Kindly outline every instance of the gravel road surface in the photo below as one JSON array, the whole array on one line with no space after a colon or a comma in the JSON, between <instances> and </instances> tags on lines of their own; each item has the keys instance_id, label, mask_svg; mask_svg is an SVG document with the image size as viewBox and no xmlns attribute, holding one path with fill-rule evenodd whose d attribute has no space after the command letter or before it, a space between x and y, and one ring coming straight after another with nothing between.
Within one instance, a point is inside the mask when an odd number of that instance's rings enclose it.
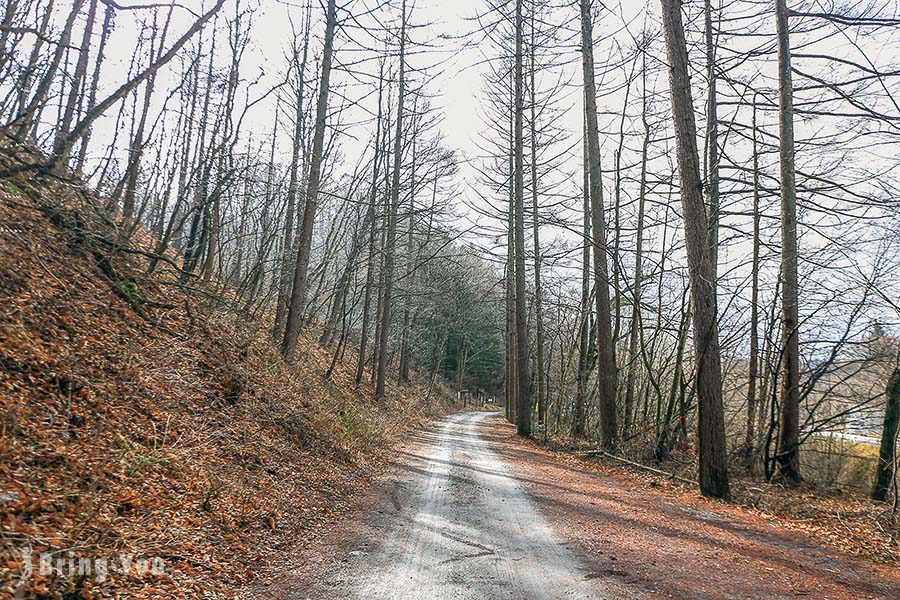
<instances>
[{"instance_id":1,"label":"gravel road surface","mask_svg":"<svg viewBox=\"0 0 900 600\"><path fill-rule=\"evenodd\" d=\"M556 536L535 505L522 482L513 475L505 460L492 451L479 434L479 424L492 413L471 412L453 415L441 421L436 428L421 436L420 443L407 450L408 458L391 495L391 504L363 526L368 530L360 538L369 540L350 552L339 564L292 598L435 599L591 599L636 597L617 582L599 577L587 570L565 541Z\"/></svg>"}]
</instances>

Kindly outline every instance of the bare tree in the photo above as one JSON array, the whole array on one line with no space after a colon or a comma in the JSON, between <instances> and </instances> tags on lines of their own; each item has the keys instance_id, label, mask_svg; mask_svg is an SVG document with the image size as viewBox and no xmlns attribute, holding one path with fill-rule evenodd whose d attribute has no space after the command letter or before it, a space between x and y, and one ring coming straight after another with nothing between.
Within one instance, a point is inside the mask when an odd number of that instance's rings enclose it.
<instances>
[{"instance_id":1,"label":"bare tree","mask_svg":"<svg viewBox=\"0 0 900 600\"><path fill-rule=\"evenodd\" d=\"M706 147L706 162L707 188L709 212L709 229L708 233L710 249L710 259L712 264L713 274L717 273L718 261L719 229L719 156L718 113L716 49L716 44L714 36L712 0L704 0L704 29L707 69L708 89L707 102Z\"/></svg>"},{"instance_id":2,"label":"bare tree","mask_svg":"<svg viewBox=\"0 0 900 600\"><path fill-rule=\"evenodd\" d=\"M530 127L530 169L531 187L532 229L534 256L534 291L536 360L537 400L539 424L545 425L547 397L545 375L545 353L543 299L543 290L541 274L542 266L540 236L539 187L537 149L538 151L537 130L537 111L536 69L535 58L537 49L535 31L536 7L533 3L529 17L530 33L529 51L530 57L529 73L530 79L529 85Z\"/></svg>"},{"instance_id":3,"label":"bare tree","mask_svg":"<svg viewBox=\"0 0 900 600\"><path fill-rule=\"evenodd\" d=\"M676 136L678 161L692 302L693 329L699 420L699 477L701 493L713 497L729 497L729 489L721 381L721 370L717 320L716 297L708 240L708 222L702 196L702 189L696 138L696 128L689 81L688 59L680 3L676 0L661 0L669 69L672 111Z\"/></svg>"},{"instance_id":4,"label":"bare tree","mask_svg":"<svg viewBox=\"0 0 900 600\"><path fill-rule=\"evenodd\" d=\"M582 60L583 82L585 89L586 130L589 169L594 277L594 291L596 310L598 368L598 407L601 425L601 443L607 450L614 451L618 449L618 434L616 422L616 396L617 374L615 354L615 342L612 331L607 258L608 249L605 228L598 125L597 118L596 89L594 71L592 20L590 0L580 0L581 20Z\"/></svg>"},{"instance_id":5,"label":"bare tree","mask_svg":"<svg viewBox=\"0 0 900 600\"><path fill-rule=\"evenodd\" d=\"M515 99L514 120L514 172L515 206L514 210L515 300L516 362L517 383L516 390L517 424L517 434L528 437L531 433L531 387L529 357L529 338L528 334L525 277L524 175L523 123L524 103L523 50L523 32L524 28L522 4L524 0L516 0L515 33L515 68L514 95Z\"/></svg>"},{"instance_id":6,"label":"bare tree","mask_svg":"<svg viewBox=\"0 0 900 600\"><path fill-rule=\"evenodd\" d=\"M375 397L378 401L384 398L387 366L388 335L391 321L392 298L394 283L394 267L396 243L396 232L401 178L402 138L404 122L404 104L406 96L406 53L407 19L406 0L402 1L400 39L398 95L393 154L393 165L390 203L388 209L385 253L384 260L384 286L382 303L381 328L375 386Z\"/></svg>"},{"instance_id":7,"label":"bare tree","mask_svg":"<svg viewBox=\"0 0 900 600\"><path fill-rule=\"evenodd\" d=\"M275 318L272 335L276 340L282 337L289 299L289 288L291 281L292 256L294 248L295 213L301 174L305 174L305 160L300 161L304 143L304 131L305 109L303 101L305 97L306 75L312 12L311 7L307 4L304 23L303 47L300 51L296 45L296 39L293 47L291 68L296 71L297 78L294 93L294 127L292 139L290 169L287 195L281 263L282 263L277 296Z\"/></svg>"},{"instance_id":8,"label":"bare tree","mask_svg":"<svg viewBox=\"0 0 900 600\"><path fill-rule=\"evenodd\" d=\"M306 304L307 278L312 240L312 233L316 214L322 165L324 140L326 126L335 30L337 21L335 0L329 0L327 5L325 38L322 59L322 67L316 111L316 120L304 208L300 230L292 289L282 345L282 354L287 362L294 362L296 355L296 349Z\"/></svg>"},{"instance_id":9,"label":"bare tree","mask_svg":"<svg viewBox=\"0 0 900 600\"><path fill-rule=\"evenodd\" d=\"M799 450L800 446L800 398L798 286L797 222L793 116L793 91L789 34L788 11L785 0L775 0L775 8L778 56L779 112L781 195L782 254L781 263L782 304L781 409L778 451L776 457L778 465L776 476L789 483L801 482Z\"/></svg>"},{"instance_id":10,"label":"bare tree","mask_svg":"<svg viewBox=\"0 0 900 600\"><path fill-rule=\"evenodd\" d=\"M747 412L746 435L744 444L745 464L749 470L753 468L758 404L757 388L759 376L759 316L760 236L760 208L759 153L757 145L757 120L756 97L754 97L752 120L752 138L753 218L753 243L751 272L750 325L750 337L748 371Z\"/></svg>"}]
</instances>

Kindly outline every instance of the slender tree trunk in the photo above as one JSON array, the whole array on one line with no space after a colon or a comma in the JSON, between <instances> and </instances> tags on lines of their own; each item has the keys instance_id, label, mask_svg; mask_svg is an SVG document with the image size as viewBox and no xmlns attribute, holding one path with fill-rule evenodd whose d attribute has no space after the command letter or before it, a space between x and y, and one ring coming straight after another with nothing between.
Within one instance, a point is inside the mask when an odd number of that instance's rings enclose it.
<instances>
[{"instance_id":1,"label":"slender tree trunk","mask_svg":"<svg viewBox=\"0 0 900 600\"><path fill-rule=\"evenodd\" d=\"M753 241L751 279L750 351L748 371L747 418L745 444L745 465L748 470L752 470L754 462L754 450L756 435L757 407L758 403L757 394L759 339L758 333L759 311L759 267L760 245L759 179L757 137L756 104L756 97L754 96L752 119L753 185Z\"/></svg>"},{"instance_id":2,"label":"slender tree trunk","mask_svg":"<svg viewBox=\"0 0 900 600\"><path fill-rule=\"evenodd\" d=\"M286 361L295 362L296 350L306 304L307 273L310 257L313 227L317 208L327 114L333 47L336 24L336 0L328 0L327 9L325 38L322 61L322 71L317 102L316 120L308 181L292 288L282 347L282 353Z\"/></svg>"},{"instance_id":3,"label":"slender tree trunk","mask_svg":"<svg viewBox=\"0 0 900 600\"><path fill-rule=\"evenodd\" d=\"M623 296L621 292L622 266L620 262L622 230L621 223L622 163L622 154L625 147L625 129L627 113L636 64L636 59L631 73L627 75L625 90L619 126L618 146L614 153L615 176L614 181L614 214L613 218L614 234L614 239L612 255L614 257L612 268L614 299L612 340L615 347L620 338L622 319L621 307ZM626 423L623 427L623 433L628 429L627 418Z\"/></svg>"},{"instance_id":4,"label":"slender tree trunk","mask_svg":"<svg viewBox=\"0 0 900 600\"><path fill-rule=\"evenodd\" d=\"M696 127L691 96L687 51L681 12L681 3L677 0L661 0L663 20L669 65L672 111L675 129L691 293L694 348L696 367L695 385L698 397L699 477L701 494L713 497L729 497L729 491L721 380L721 370L714 279L708 241L708 225L702 194L702 188L696 139Z\"/></svg>"},{"instance_id":5,"label":"slender tree trunk","mask_svg":"<svg viewBox=\"0 0 900 600\"><path fill-rule=\"evenodd\" d=\"M339 324L343 322L344 307L347 296L350 292L350 285L353 279L353 275L356 271L356 264L365 242L368 238L367 234L370 224L368 210L357 230L352 236L350 242L350 250L347 254L347 259L334 286L331 302L325 321L325 325L319 338L319 345L326 348L334 342L334 336L340 329Z\"/></svg>"},{"instance_id":6,"label":"slender tree trunk","mask_svg":"<svg viewBox=\"0 0 900 600\"><path fill-rule=\"evenodd\" d=\"M244 241L247 236L249 205L250 205L250 196L245 182L241 195L239 223L237 237L239 241L234 269L232 277L235 287L240 287L244 280L244 269L245 243ZM249 152L246 161L249 162L250 158Z\"/></svg>"},{"instance_id":7,"label":"slender tree trunk","mask_svg":"<svg viewBox=\"0 0 900 600\"><path fill-rule=\"evenodd\" d=\"M718 260L719 214L719 157L717 95L717 85L716 62L711 0L705 0L704 5L705 38L708 82L706 137L707 155L708 196L709 214L708 241L710 248L710 259L714 277L716 276Z\"/></svg>"},{"instance_id":8,"label":"slender tree trunk","mask_svg":"<svg viewBox=\"0 0 900 600\"><path fill-rule=\"evenodd\" d=\"M515 254L514 250L515 192L514 180L515 164L514 135L514 106L512 72L510 72L510 105L508 175L507 247L507 258L505 271L506 295L506 350L505 354L506 366L506 405L507 419L511 422L515 422L517 390L515 301L514 266Z\"/></svg>"},{"instance_id":9,"label":"slender tree trunk","mask_svg":"<svg viewBox=\"0 0 900 600\"><path fill-rule=\"evenodd\" d=\"M384 81L382 64L379 75L378 110L376 121L376 132L375 136L371 192L367 215L367 220L369 224L368 249L368 255L364 296L360 342L355 377L355 389L359 391L363 375L368 342L371 299L374 276L376 256L376 212L379 170L379 159L381 155L382 109L382 98Z\"/></svg>"},{"instance_id":10,"label":"slender tree trunk","mask_svg":"<svg viewBox=\"0 0 900 600\"><path fill-rule=\"evenodd\" d=\"M657 462L662 462L668 459L674 446L673 437L678 438L671 435L672 424L676 403L679 407L679 427L683 428L686 419L683 400L684 372L683 364L691 311L690 302L683 298L682 305L682 314L676 351L675 362L672 382L669 391L663 423L657 423L656 432L656 444L654 455ZM657 420L659 420L660 403L657 409Z\"/></svg>"},{"instance_id":11,"label":"slender tree trunk","mask_svg":"<svg viewBox=\"0 0 900 600\"><path fill-rule=\"evenodd\" d=\"M294 65L298 72L298 81L295 93L294 129L293 133L291 163L290 167L282 251L280 262L279 281L274 324L272 334L273 339L277 340L282 337L289 299L291 279L291 257L294 251L294 240L295 216L301 167L301 151L303 147L303 132L305 81L311 23L311 10L307 10L304 31L304 43L301 58L298 65L296 50L294 54Z\"/></svg>"},{"instance_id":12,"label":"slender tree trunk","mask_svg":"<svg viewBox=\"0 0 900 600\"><path fill-rule=\"evenodd\" d=\"M190 112L185 124L185 140L182 151L182 155L178 181L178 195L167 232L160 244L158 253L162 254L168 242L168 237L171 236L173 246L179 251L183 251L183 234L188 192L188 182L193 178L196 161L196 155L192 160L192 153L194 141L194 125L198 106L200 73L201 62L199 52L191 67L189 76L191 82L186 94L190 100ZM90 137L86 135L82 143L82 149L87 143ZM202 45L203 37L202 32L198 43ZM151 272L155 265L151 263ZM199 145L202 146L202 137Z\"/></svg>"},{"instance_id":13,"label":"slender tree trunk","mask_svg":"<svg viewBox=\"0 0 900 600\"><path fill-rule=\"evenodd\" d=\"M388 222L390 215L390 179L391 161L386 158L385 189L385 194L383 202L384 206L381 222L378 250L379 263L376 308L376 314L372 362L370 367L371 375L371 384L375 384L381 348L381 338L382 334L385 279L385 253Z\"/></svg>"},{"instance_id":14,"label":"slender tree trunk","mask_svg":"<svg viewBox=\"0 0 900 600\"><path fill-rule=\"evenodd\" d=\"M361 223L350 241L350 247L346 261L334 286L333 296L322 333L319 339L319 344L324 347L328 347L333 343L335 335L340 329L340 325L344 320L344 309L357 266L357 262L368 237L367 233L370 229L368 210Z\"/></svg>"},{"instance_id":15,"label":"slender tree trunk","mask_svg":"<svg viewBox=\"0 0 900 600\"><path fill-rule=\"evenodd\" d=\"M12 26L19 7L19 0L7 0L2 21L0 21L0 75L4 71L9 60L15 50L16 43L14 42L11 49L6 48L9 40Z\"/></svg>"},{"instance_id":16,"label":"slender tree trunk","mask_svg":"<svg viewBox=\"0 0 900 600\"><path fill-rule=\"evenodd\" d=\"M209 203L208 210L208 236L205 257L202 272L202 277L204 281L208 281L212 278L216 262L219 257L220 213L220 197L218 195Z\"/></svg>"},{"instance_id":17,"label":"slender tree trunk","mask_svg":"<svg viewBox=\"0 0 900 600\"><path fill-rule=\"evenodd\" d=\"M590 222L590 190L587 136L583 137L583 187L582 268L581 291L581 304L579 317L578 340L579 355L576 376L576 389L573 412L572 434L576 439L584 435L585 405L585 394L588 375L588 360L590 332L590 271L591 267Z\"/></svg>"},{"instance_id":18,"label":"slender tree trunk","mask_svg":"<svg viewBox=\"0 0 900 600\"><path fill-rule=\"evenodd\" d=\"M583 79L585 89L586 135L588 139L588 151L591 206L592 241L594 264L594 285L597 325L598 389L598 408L600 416L601 444L607 451L616 451L618 447L618 434L616 422L616 393L617 377L609 291L609 273L607 261L607 242L603 215L604 211L602 185L593 50L591 6L590 0L580 0Z\"/></svg>"},{"instance_id":19,"label":"slender tree trunk","mask_svg":"<svg viewBox=\"0 0 900 600\"><path fill-rule=\"evenodd\" d=\"M189 74L191 82L186 94L190 101L190 111L185 123L184 141L182 145L178 179L177 196L166 230L157 244L155 252L158 256L162 256L168 247L170 240L175 248L182 253L185 249L183 245L183 232L185 221L189 215L184 208L187 203L189 172L193 170L195 165L191 158L192 140L199 93L199 82L200 62L198 57L191 66ZM155 256L150 262L147 273L153 273L158 264L158 260ZM90 135L86 135L82 143L82 151L88 142ZM240 252L237 271L240 276ZM79 155L79 163L83 162L83 157ZM81 171L81 166L77 166L76 170ZM201 148L203 142L201 129ZM202 45L202 33L200 40Z\"/></svg>"},{"instance_id":20,"label":"slender tree trunk","mask_svg":"<svg viewBox=\"0 0 900 600\"><path fill-rule=\"evenodd\" d=\"M529 436L531 432L531 404L529 362L529 344L527 324L527 312L525 278L524 180L523 122L524 100L523 55L523 23L522 8L523 0L516 0L515 98L515 125L514 129L515 163L515 278L516 299L515 303L516 331L517 405L517 433L521 436Z\"/></svg>"},{"instance_id":21,"label":"slender tree trunk","mask_svg":"<svg viewBox=\"0 0 900 600\"><path fill-rule=\"evenodd\" d=\"M545 422L547 397L545 375L544 352L543 293L541 277L542 260L540 242L540 221L538 195L537 158L536 86L535 75L536 68L535 61L535 8L532 6L530 19L530 138L531 164L530 164L532 212L532 225L534 256L535 309L536 333L537 409L538 421L542 426Z\"/></svg>"},{"instance_id":22,"label":"slender tree trunk","mask_svg":"<svg viewBox=\"0 0 900 600\"><path fill-rule=\"evenodd\" d=\"M463 390L465 374L465 366L467 354L467 347L465 339L463 337L457 349L456 366L455 389L459 398L459 394Z\"/></svg>"},{"instance_id":23,"label":"slender tree trunk","mask_svg":"<svg viewBox=\"0 0 900 600\"><path fill-rule=\"evenodd\" d=\"M183 260L181 280L186 281L196 262L199 245L197 239L201 219L207 197L209 179L210 161L206 156L206 140L209 117L209 109L212 92L211 84L213 68L213 54L211 51L207 67L206 78L207 84L204 96L203 108L200 115L199 142L196 158L199 180L191 207L186 216L190 218L187 239L183 249ZM211 46L215 49L215 29Z\"/></svg>"},{"instance_id":24,"label":"slender tree trunk","mask_svg":"<svg viewBox=\"0 0 900 600\"><path fill-rule=\"evenodd\" d=\"M345 295L340 302L341 324L337 347L334 352L328 368L324 377L324 381L330 381L337 363L342 359L343 350L348 331L348 323L347 296Z\"/></svg>"},{"instance_id":25,"label":"slender tree trunk","mask_svg":"<svg viewBox=\"0 0 900 600\"><path fill-rule=\"evenodd\" d=\"M359 391L363 377L367 355L370 324L371 301L374 281L377 229L374 216L376 187L373 191L369 210L372 216L369 227L368 254L362 318L363 316L360 335L360 340L355 377L355 390Z\"/></svg>"},{"instance_id":26,"label":"slender tree trunk","mask_svg":"<svg viewBox=\"0 0 900 600\"><path fill-rule=\"evenodd\" d=\"M777 385L779 364L774 364L773 357L779 354L775 337L775 328L780 325L778 315L780 295L781 275L779 270L776 281L776 291L768 308L763 338L763 347L761 357L762 376L759 396L760 404L758 411L759 416L757 424L758 432L758 446L761 451L764 474L767 479L771 478L774 473L774 459L770 455L770 449L777 422Z\"/></svg>"},{"instance_id":27,"label":"slender tree trunk","mask_svg":"<svg viewBox=\"0 0 900 600\"><path fill-rule=\"evenodd\" d=\"M130 220L134 216L135 200L142 156L145 143L144 134L157 74L155 72L148 77L144 93L142 108L137 128L132 140L129 152L129 160L126 172L123 200L123 218ZM151 65L162 52L173 8L170 7L167 18L160 37L158 51L155 49L156 37L156 21L155 16L150 44L149 59ZM56 153L57 161L64 161L66 157L62 153L67 151L64 141L64 137L60 137L59 148ZM215 240L214 236L210 236L210 240Z\"/></svg>"},{"instance_id":28,"label":"slender tree trunk","mask_svg":"<svg viewBox=\"0 0 900 600\"><path fill-rule=\"evenodd\" d=\"M778 52L780 159L782 247L781 267L782 283L782 343L781 412L776 477L787 483L797 483L802 481L800 469L799 436L800 414L798 284L798 262L793 120L793 95L789 33L788 11L785 0L775 0L776 25Z\"/></svg>"},{"instance_id":29,"label":"slender tree trunk","mask_svg":"<svg viewBox=\"0 0 900 600\"><path fill-rule=\"evenodd\" d=\"M643 235L646 195L647 161L650 138L650 131L647 119L646 60L646 52L643 56L642 78L643 82L642 99L642 121L644 128L644 136L642 148L636 236L635 270L633 287L632 308L629 336L629 344L624 413L623 437L628 438L632 426L634 407L634 394L637 365L639 330L641 323L641 299L643 247Z\"/></svg>"},{"instance_id":30,"label":"slender tree trunk","mask_svg":"<svg viewBox=\"0 0 900 600\"><path fill-rule=\"evenodd\" d=\"M416 139L417 133L415 124L416 114L416 104L414 101L413 106L413 125L411 133L411 165L409 203L407 209L406 225L407 225L406 254L405 258L407 265L405 270L406 294L402 319L400 342L400 356L398 378L398 383L403 383L409 380L410 356L411 314L415 279L413 274L416 268L416 260L414 248L414 223L416 184Z\"/></svg>"},{"instance_id":31,"label":"slender tree trunk","mask_svg":"<svg viewBox=\"0 0 900 600\"><path fill-rule=\"evenodd\" d=\"M50 21L53 15L54 1L49 0L45 9L38 28L38 32L27 63L17 83L17 95L16 108L13 109L15 114L22 114L26 109L32 86L32 79L35 73Z\"/></svg>"},{"instance_id":32,"label":"slender tree trunk","mask_svg":"<svg viewBox=\"0 0 900 600\"><path fill-rule=\"evenodd\" d=\"M404 116L404 105L406 90L405 72L406 26L406 0L403 0L401 21L399 66L398 103L394 147L393 167L384 268L384 293L381 320L381 333L376 377L375 400L383 400L385 393L385 384L388 361L387 351L391 319L392 299L394 280L394 267L396 243L396 231L400 189L402 153L402 140Z\"/></svg>"}]
</instances>

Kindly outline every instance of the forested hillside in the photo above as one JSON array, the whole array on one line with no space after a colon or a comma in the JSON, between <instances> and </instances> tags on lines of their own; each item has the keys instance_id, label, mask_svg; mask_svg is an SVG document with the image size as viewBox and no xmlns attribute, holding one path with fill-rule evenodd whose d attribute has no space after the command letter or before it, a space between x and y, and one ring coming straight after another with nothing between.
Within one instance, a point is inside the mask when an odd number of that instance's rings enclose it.
<instances>
[{"instance_id":1,"label":"forested hillside","mask_svg":"<svg viewBox=\"0 0 900 600\"><path fill-rule=\"evenodd\" d=\"M141 230L125 238L94 195L54 177L23 175L7 178L0 193L3 227L0 231L0 358L2 362L4 591L44 597L96 597L111 591L185 597L234 593L300 551L348 508L351 499L379 469L398 435L454 408L454 397L443 383L412 374L413 381L398 386L393 380L380 404L370 401L373 388L367 380L357 392L352 348L341 363L317 343L318 332L304 333L298 344L296 365L286 365L269 339L266 322L249 317L229 289L199 282L187 288L163 271L148 275L155 240ZM48 575L39 573L37 556L48 551L67 560L70 549L80 557L109 557L108 575L101 581L68 566ZM125 574L117 563L121 555L164 559L166 576L138 570ZM0 153L3 169L33 157L3 142ZM17 589L23 563L20 547L34 552L33 576Z\"/></svg>"},{"instance_id":2,"label":"forested hillside","mask_svg":"<svg viewBox=\"0 0 900 600\"><path fill-rule=\"evenodd\" d=\"M566 519L596 523L610 516L564 502L594 484L580 475L598 463L633 474L602 485L653 490L762 512L830 547L891 565L899 553L897 470L900 423L900 7L897 0L602 3L596 0L202 0L7 0L0 9L0 424L3 590L24 597L233 595L284 567L298 547L334 536L339 514L373 538L336 550L366 581L350 588L341 569L324 597L431 593L434 597L596 596L595 584L627 597L634 582L590 558L598 546L559 551L575 535ZM580 458L555 457L577 474L549 467L566 513L538 507L545 494L523 465L546 468L533 442ZM806 592L835 598L885 594L896 582L887 566L884 581L842 587L818 570ZM461 559L494 560L487 588L457 589ZM156 558L166 573L120 567L98 579L94 560L103 556ZM686 533L664 528L668 536L646 558L686 568L667 548ZM696 543L701 547L753 529L735 507L735 525ZM809 542L767 531L749 543L802 548ZM735 542L711 571L736 568L744 556ZM533 552L534 564L559 566L545 582L517 556ZM698 591L665 585L640 592L690 597ZM388 486L389 507L359 500ZM742 587L750 597L763 567L755 563ZM474 412L431 422L460 409L498 411L497 419Z\"/></svg>"}]
</instances>

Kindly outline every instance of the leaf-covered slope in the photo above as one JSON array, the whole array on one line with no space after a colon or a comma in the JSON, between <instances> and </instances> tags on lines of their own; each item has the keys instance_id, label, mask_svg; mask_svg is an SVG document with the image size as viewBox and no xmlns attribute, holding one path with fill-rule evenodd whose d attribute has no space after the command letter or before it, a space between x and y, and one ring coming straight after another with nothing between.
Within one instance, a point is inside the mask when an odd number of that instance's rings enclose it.
<instances>
[{"instance_id":1,"label":"leaf-covered slope","mask_svg":"<svg viewBox=\"0 0 900 600\"><path fill-rule=\"evenodd\" d=\"M392 389L383 405L372 404L368 390L356 395L349 367L338 366L330 383L322 381L330 356L310 339L303 339L297 367L286 367L266 337L264 325L242 322L220 308L214 309L201 293L184 291L163 275L145 277L148 260L140 244L123 248L120 227L96 208L98 201L76 188L48 177L19 174L0 182L0 514L3 538L0 589L26 596L104 597L116 589L130 596L189 597L229 594L252 580L257 572L312 539L344 510L353 491L364 485L397 434L448 408L445 394L427 393L418 385ZM78 558L108 558L112 565L105 581L70 573L41 575L37 566L40 552L66 556L70 550ZM165 575L124 573L118 565L122 554L164 560ZM23 547L32 550L34 571L23 583ZM2 159L9 167L10 151L4 148Z\"/></svg>"}]
</instances>

